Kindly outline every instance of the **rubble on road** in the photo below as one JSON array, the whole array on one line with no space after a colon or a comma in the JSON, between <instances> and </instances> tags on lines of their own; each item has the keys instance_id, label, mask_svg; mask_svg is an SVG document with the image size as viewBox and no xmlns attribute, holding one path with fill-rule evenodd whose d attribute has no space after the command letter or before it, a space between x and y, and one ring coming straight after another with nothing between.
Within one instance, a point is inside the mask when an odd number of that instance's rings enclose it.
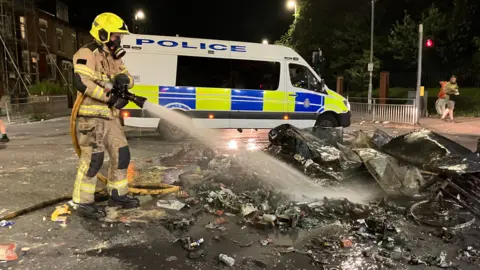
<instances>
[{"instance_id":1,"label":"rubble on road","mask_svg":"<svg viewBox=\"0 0 480 270\"><path fill-rule=\"evenodd\" d=\"M412 252L412 241L401 227L408 222L405 213L409 204L397 204L393 198L378 198L370 202L356 203L348 198L340 199L305 197L305 201L291 198L272 181L262 181L262 176L270 174L271 167L253 171L245 161L250 157L239 151L230 151L185 145L183 149L162 160L162 167L149 176L159 178L166 182L180 185L185 195L174 199L164 198L156 203L158 207L180 210L162 219L162 224L170 230L182 234L199 221L198 216L204 213L211 218L200 225L210 234L227 233L234 224L243 229L248 227L267 232L296 233L335 226L342 229L325 237L315 237L305 245L306 250L299 247L282 247L276 254L287 254L296 253L308 256L313 264L324 264L338 259L336 255L331 259L325 259L325 254L343 254L338 256L358 256L387 266L424 264L429 266L448 267L452 265L446 258L445 251L436 256L418 256ZM412 201L432 179L441 182L444 178L431 178L445 173L451 176L448 181L460 181L451 177L475 171L480 165L480 159L452 141L432 132L422 130L393 138L378 129L371 137L361 131L356 133L353 140L343 141L341 130L321 128L306 131L286 124L273 129L269 133L270 145L262 150L301 171L317 186L340 187L359 182L357 175L367 172L370 176L366 181L369 186L378 185L386 196L403 196ZM191 259L199 259L206 255L203 242L189 237L181 237L181 242ZM240 247L250 247L254 243L264 249L277 248L275 237L265 236L262 240L233 242ZM458 252L460 258L479 257L472 249ZM220 260L228 265L235 264L225 255ZM429 154L417 150L424 145L433 152ZM213 240L221 239L217 234Z\"/></svg>"},{"instance_id":2,"label":"rubble on road","mask_svg":"<svg viewBox=\"0 0 480 270\"><path fill-rule=\"evenodd\" d=\"M17 246L15 243L8 243L4 244L0 244L0 261L13 261L18 259L18 255L15 252L15 250Z\"/></svg>"},{"instance_id":3,"label":"rubble on road","mask_svg":"<svg viewBox=\"0 0 480 270\"><path fill-rule=\"evenodd\" d=\"M341 129L318 128L312 131L299 129L289 124L285 124L272 129L269 133L270 144L265 150L270 154L300 169L311 178L312 182L323 183L327 180L330 185L338 185L366 169L371 176L387 195L416 196L427 183L423 172L418 168L429 169L431 173L444 171L445 164L455 162L471 163L479 158L471 151L433 132L422 130L393 138L384 132L377 129L371 138L362 131L357 132L352 141L343 141ZM260 178L261 172L252 172L246 168L242 153L227 154L221 149L195 148L188 145L168 159L167 166L174 166L173 160L192 161L198 168L185 170L178 177L178 182L189 196L187 205L201 204L207 212L221 216L223 212L229 212L244 218L246 224L263 229L275 227L285 230L301 227L319 226L321 220L310 214L312 205L323 206L313 209L320 216L344 214L345 209L332 213L323 210L328 209L328 202L315 202L309 205L299 205L290 201L288 197L269 183L263 183ZM434 154L427 154L414 150L419 149L420 145L426 145ZM353 216L365 213L364 205L347 210L355 210ZM224 229L219 224L211 223L206 228L215 229ZM449 154L447 162L438 160L440 154ZM430 159L425 163L419 162L422 156ZM418 155L410 160L408 156L414 153ZM461 166L456 164L451 168ZM341 203L345 206L350 203Z\"/></svg>"},{"instance_id":4,"label":"rubble on road","mask_svg":"<svg viewBox=\"0 0 480 270\"><path fill-rule=\"evenodd\" d=\"M471 246L467 247L458 251L457 259L462 260L464 260L474 264L477 265L480 263L480 251L476 249Z\"/></svg>"},{"instance_id":5,"label":"rubble on road","mask_svg":"<svg viewBox=\"0 0 480 270\"><path fill-rule=\"evenodd\" d=\"M51 215L51 221L55 222L59 222L62 227L66 227L67 225L68 217L65 215L70 215L71 213L67 204L62 204L64 205L58 206L56 207L54 211Z\"/></svg>"},{"instance_id":6,"label":"rubble on road","mask_svg":"<svg viewBox=\"0 0 480 270\"><path fill-rule=\"evenodd\" d=\"M227 265L231 267L233 267L235 263L235 259L224 254L220 254L219 256L219 260Z\"/></svg>"},{"instance_id":7,"label":"rubble on road","mask_svg":"<svg viewBox=\"0 0 480 270\"><path fill-rule=\"evenodd\" d=\"M365 166L372 176L386 193L390 195L402 195L413 196L419 193L419 190L425 183L424 179L418 168L407 164L401 163L393 157L372 148L361 148L353 150L359 155Z\"/></svg>"},{"instance_id":8,"label":"rubble on road","mask_svg":"<svg viewBox=\"0 0 480 270\"><path fill-rule=\"evenodd\" d=\"M293 158L301 164L308 175L313 178L326 177L336 181L342 181L352 174L358 173L358 170L365 166L373 177L388 195L403 195L412 196L418 193L421 186L425 184L424 178L417 167L400 162L394 157L381 151L382 147L387 147L392 140L390 136L384 132L377 130L371 138L361 131L357 132L353 142L344 143L336 129L317 129L314 135L306 130L302 130L288 124L284 124L270 131L269 138L271 143L270 152L288 162Z\"/></svg>"},{"instance_id":9,"label":"rubble on road","mask_svg":"<svg viewBox=\"0 0 480 270\"><path fill-rule=\"evenodd\" d=\"M203 238L198 239L196 240L191 237L184 237L180 239L178 239L173 242L180 242L182 246L188 253L187 257L191 259L199 259L205 256L206 252L203 246L204 240Z\"/></svg>"},{"instance_id":10,"label":"rubble on road","mask_svg":"<svg viewBox=\"0 0 480 270\"><path fill-rule=\"evenodd\" d=\"M11 229L11 225L12 226L16 223L12 221L3 220L1 221L0 222L0 227L10 227Z\"/></svg>"},{"instance_id":11,"label":"rubble on road","mask_svg":"<svg viewBox=\"0 0 480 270\"><path fill-rule=\"evenodd\" d=\"M447 138L429 130L424 129L419 131L408 133L394 138L382 147L382 151L402 161L427 171L442 174L446 174L456 176L463 174L480 172L480 157L475 153L461 145Z\"/></svg>"},{"instance_id":12,"label":"rubble on road","mask_svg":"<svg viewBox=\"0 0 480 270\"><path fill-rule=\"evenodd\" d=\"M316 131L318 137L309 131L296 128L288 124L284 124L272 129L269 133L269 140L271 144L269 148L269 152L290 163L296 162L301 165L306 173L313 177L326 177L340 181L345 178L343 172L342 163L344 168L348 166L342 162L340 150L335 147L335 144L342 141L341 136L335 129L328 130Z\"/></svg>"},{"instance_id":13,"label":"rubble on road","mask_svg":"<svg viewBox=\"0 0 480 270\"><path fill-rule=\"evenodd\" d=\"M161 208L173 210L180 210L186 206L186 204L181 202L177 200L161 200L157 201L157 206Z\"/></svg>"}]
</instances>

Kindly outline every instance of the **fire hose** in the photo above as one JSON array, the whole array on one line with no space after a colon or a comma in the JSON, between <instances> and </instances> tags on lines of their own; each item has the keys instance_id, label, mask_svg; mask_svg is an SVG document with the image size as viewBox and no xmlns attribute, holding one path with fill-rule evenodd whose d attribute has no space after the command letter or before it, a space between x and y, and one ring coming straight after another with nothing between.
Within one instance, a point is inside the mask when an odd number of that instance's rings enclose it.
<instances>
[{"instance_id":1,"label":"fire hose","mask_svg":"<svg viewBox=\"0 0 480 270\"><path fill-rule=\"evenodd\" d=\"M161 195L179 191L179 186L175 186L161 183L159 184L149 184L148 188L143 186L129 186L129 193L133 194L150 195ZM72 199L72 196L63 196L61 197L41 202L29 207L9 213L1 217L0 220L9 220L29 213L37 210L42 209L61 202ZM78 93L76 100L73 107L70 119L70 133L73 145L79 158L81 154L81 150L78 142L76 124L77 115L81 104L84 98L84 94ZM121 97L132 102L137 96L125 90L121 93ZM107 185L108 179L100 173L97 175L97 179ZM95 193L97 195L105 195L105 189L104 189Z\"/></svg>"},{"instance_id":2,"label":"fire hose","mask_svg":"<svg viewBox=\"0 0 480 270\"><path fill-rule=\"evenodd\" d=\"M175 186L161 183L157 184L149 184L148 187L129 185L129 193L133 194L152 195L159 195L171 193L179 191L179 186ZM77 128L76 121L78 112L81 104L85 96L81 93L78 93L76 100L72 109L70 120L70 133L75 151L80 158L81 154L81 148L80 148L77 136ZM132 102L137 96L127 91L123 91L122 97ZM105 176L98 172L97 178L101 183L107 184L108 180Z\"/></svg>"}]
</instances>

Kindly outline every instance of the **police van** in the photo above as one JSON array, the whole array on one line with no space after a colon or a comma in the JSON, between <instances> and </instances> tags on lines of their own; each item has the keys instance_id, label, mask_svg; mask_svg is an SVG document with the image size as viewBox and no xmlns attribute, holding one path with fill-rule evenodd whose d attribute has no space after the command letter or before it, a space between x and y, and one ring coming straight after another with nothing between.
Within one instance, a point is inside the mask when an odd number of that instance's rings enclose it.
<instances>
[{"instance_id":1,"label":"police van","mask_svg":"<svg viewBox=\"0 0 480 270\"><path fill-rule=\"evenodd\" d=\"M127 53L124 58L125 64L134 78L135 85L130 92L145 97L149 101L173 110L177 110L191 117L194 125L200 127L227 129L270 129L286 122L300 128L317 126L346 127L350 126L350 106L346 99L328 88L304 59L292 49L283 46L240 42L189 38L145 35L128 35L123 38L122 43ZM125 126L156 128L158 132L170 139L180 139L184 135L167 123L130 102L121 112L123 122Z\"/></svg>"}]
</instances>

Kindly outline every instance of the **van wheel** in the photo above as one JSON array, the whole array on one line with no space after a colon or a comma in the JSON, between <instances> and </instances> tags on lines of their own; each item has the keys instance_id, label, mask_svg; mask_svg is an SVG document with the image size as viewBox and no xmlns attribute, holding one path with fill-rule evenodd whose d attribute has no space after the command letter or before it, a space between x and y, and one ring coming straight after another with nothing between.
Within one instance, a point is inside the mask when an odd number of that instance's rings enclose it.
<instances>
[{"instance_id":1,"label":"van wheel","mask_svg":"<svg viewBox=\"0 0 480 270\"><path fill-rule=\"evenodd\" d=\"M318 116L315 125L315 127L337 127L339 126L338 121L334 115L330 113L325 113L327 114L322 114Z\"/></svg>"},{"instance_id":2,"label":"van wheel","mask_svg":"<svg viewBox=\"0 0 480 270\"><path fill-rule=\"evenodd\" d=\"M185 139L188 135L188 133L180 129L174 125L165 120L160 120L159 122L156 130L159 135L163 138L169 141L179 141Z\"/></svg>"}]
</instances>

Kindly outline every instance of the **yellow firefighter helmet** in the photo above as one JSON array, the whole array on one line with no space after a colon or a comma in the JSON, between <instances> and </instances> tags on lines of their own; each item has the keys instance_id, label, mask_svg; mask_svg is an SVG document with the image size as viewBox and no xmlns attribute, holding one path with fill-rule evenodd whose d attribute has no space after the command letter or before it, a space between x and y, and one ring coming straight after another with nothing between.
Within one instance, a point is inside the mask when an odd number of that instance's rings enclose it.
<instances>
[{"instance_id":1,"label":"yellow firefighter helmet","mask_svg":"<svg viewBox=\"0 0 480 270\"><path fill-rule=\"evenodd\" d=\"M96 40L101 43L106 43L110 41L110 37L112 33L126 34L130 34L124 20L115 14L106 12L101 14L96 17L93 23L91 28L90 33L94 38Z\"/></svg>"}]
</instances>

